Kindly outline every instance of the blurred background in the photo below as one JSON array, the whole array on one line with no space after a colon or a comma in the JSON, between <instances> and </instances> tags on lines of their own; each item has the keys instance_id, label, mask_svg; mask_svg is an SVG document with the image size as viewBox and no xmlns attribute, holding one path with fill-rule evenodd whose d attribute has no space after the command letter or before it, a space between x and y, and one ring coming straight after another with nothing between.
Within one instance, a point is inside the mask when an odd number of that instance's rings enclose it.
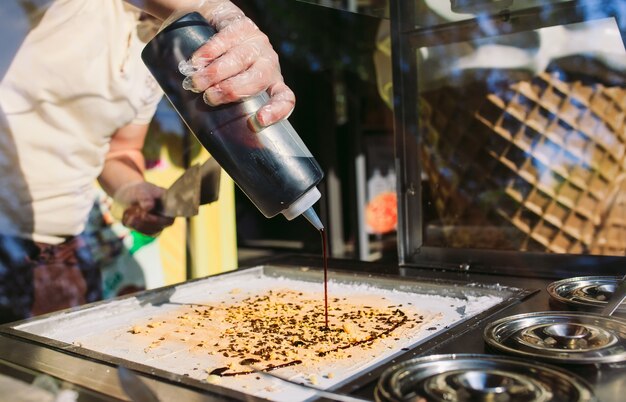
<instances>
[{"instance_id":1,"label":"blurred background","mask_svg":"<svg viewBox=\"0 0 626 402\"><path fill-rule=\"evenodd\" d=\"M416 94L410 114L417 134L414 148L401 157L407 181L420 185L418 205L402 202L408 188L397 190L399 164L394 141L394 99L388 1L372 0L345 1L235 0L269 37L280 58L284 79L297 95L297 106L289 120L323 168L326 176L319 187L323 197L316 207L328 231L331 257L388 262L398 261L398 203L406 209L406 223L420 232L412 246L468 249L511 250L568 254L625 255L626 245L626 202L623 197L626 139L624 120L626 101L623 1L558 12L559 1L415 1L410 35L414 49L415 85L395 92L395 102L407 99L406 93ZM152 287L233 269L271 255L297 253L320 255L322 248L319 234L301 217L289 223L281 216L266 220L224 173L218 202L202 207L199 217L179 220L156 240L122 228L107 211L109 201L103 193L93 218L93 238L111 258L111 265L137 265ZM209 157L165 99L160 104L144 149L148 179L169 186L186 168ZM10 39L0 48L0 71L5 71L20 40L42 17L51 0L7 0L0 10L0 36ZM504 11L528 10L533 24L522 21L509 30L505 15L501 26L480 17ZM114 269L105 277L113 294L123 288L120 270ZM476 17L479 29L464 26L464 22ZM587 13L588 21L580 22L579 13Z\"/></svg>"}]
</instances>

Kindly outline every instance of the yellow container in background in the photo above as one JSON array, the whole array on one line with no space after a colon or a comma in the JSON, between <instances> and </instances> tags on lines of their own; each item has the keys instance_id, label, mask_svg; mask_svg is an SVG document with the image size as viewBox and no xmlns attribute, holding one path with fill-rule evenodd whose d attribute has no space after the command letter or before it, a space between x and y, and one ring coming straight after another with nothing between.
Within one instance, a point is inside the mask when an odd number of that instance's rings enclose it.
<instances>
[{"instance_id":1,"label":"yellow container in background","mask_svg":"<svg viewBox=\"0 0 626 402\"><path fill-rule=\"evenodd\" d=\"M237 268L236 220L235 215L234 184L232 179L224 172L221 176L220 192L218 201L200 207L199 214L191 219L190 234L189 238L192 262L191 271L194 278L220 273ZM186 223L184 218L177 218L172 226L164 230L157 240L161 257L161 261L164 272L165 285L186 281ZM185 170L172 162L168 154L163 148L161 154L164 167L147 170L145 174L146 180L166 188L170 186ZM210 157L207 151L202 150L192 163L202 163Z\"/></svg>"}]
</instances>

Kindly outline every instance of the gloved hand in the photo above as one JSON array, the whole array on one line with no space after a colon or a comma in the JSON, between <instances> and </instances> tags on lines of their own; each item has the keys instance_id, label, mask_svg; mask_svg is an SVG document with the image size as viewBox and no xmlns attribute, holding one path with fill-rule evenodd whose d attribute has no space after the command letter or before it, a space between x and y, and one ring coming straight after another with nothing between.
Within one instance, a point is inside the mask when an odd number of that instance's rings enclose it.
<instances>
[{"instance_id":1,"label":"gloved hand","mask_svg":"<svg viewBox=\"0 0 626 402\"><path fill-rule=\"evenodd\" d=\"M144 181L137 181L126 185L117 190L113 198L123 209L122 222L125 226L136 230L142 233L153 236L158 234L165 228L173 224L175 219L159 215L156 209L159 198L164 194L165 189Z\"/></svg>"},{"instance_id":2,"label":"gloved hand","mask_svg":"<svg viewBox=\"0 0 626 402\"><path fill-rule=\"evenodd\" d=\"M295 95L284 82L280 70L279 60L266 35L236 6L232 2L224 0L203 0L198 10L218 31L207 43L197 50L190 60L180 64L179 69L187 77L183 82L183 88L199 93L204 92L203 96L206 103L213 106L233 102L266 91L270 97L270 101L257 111L253 125L268 126L288 117L295 107Z\"/></svg>"}]
</instances>

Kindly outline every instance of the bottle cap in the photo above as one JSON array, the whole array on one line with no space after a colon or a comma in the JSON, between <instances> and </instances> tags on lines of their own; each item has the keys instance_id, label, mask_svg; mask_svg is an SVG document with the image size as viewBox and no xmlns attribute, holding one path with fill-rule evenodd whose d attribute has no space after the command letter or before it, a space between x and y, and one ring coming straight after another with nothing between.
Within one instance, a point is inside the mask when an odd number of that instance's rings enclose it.
<instances>
[{"instance_id":1,"label":"bottle cap","mask_svg":"<svg viewBox=\"0 0 626 402\"><path fill-rule=\"evenodd\" d=\"M302 215L303 216L318 230L322 230L325 228L324 227L321 221L317 215L313 207L310 207L310 208L303 212Z\"/></svg>"},{"instance_id":2,"label":"bottle cap","mask_svg":"<svg viewBox=\"0 0 626 402\"><path fill-rule=\"evenodd\" d=\"M306 211L310 208L321 198L321 194L317 188L314 187L309 190L301 197L294 202L287 208L282 211L281 212L287 220L292 220Z\"/></svg>"}]
</instances>

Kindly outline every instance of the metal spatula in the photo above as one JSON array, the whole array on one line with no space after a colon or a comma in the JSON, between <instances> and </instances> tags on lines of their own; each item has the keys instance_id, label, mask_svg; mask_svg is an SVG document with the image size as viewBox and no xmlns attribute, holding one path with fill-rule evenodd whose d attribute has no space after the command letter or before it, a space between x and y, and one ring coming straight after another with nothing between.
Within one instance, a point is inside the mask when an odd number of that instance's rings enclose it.
<instances>
[{"instance_id":1,"label":"metal spatula","mask_svg":"<svg viewBox=\"0 0 626 402\"><path fill-rule=\"evenodd\" d=\"M321 389L285 378L269 372L260 370L253 368L253 371L261 375L277 379L290 384L294 385L310 390L314 392L319 396L328 399L341 402L372 402L371 400L353 396L332 391L328 391Z\"/></svg>"},{"instance_id":2,"label":"metal spatula","mask_svg":"<svg viewBox=\"0 0 626 402\"><path fill-rule=\"evenodd\" d=\"M612 315L615 311L626 298L626 274L619 282L613 294L605 307L602 311L602 315L608 316Z\"/></svg>"},{"instance_id":3,"label":"metal spatula","mask_svg":"<svg viewBox=\"0 0 626 402\"><path fill-rule=\"evenodd\" d=\"M200 197L199 201L200 205L208 204L217 201L219 197L221 174L221 166L216 162L214 158L210 158L200 166Z\"/></svg>"},{"instance_id":4,"label":"metal spatula","mask_svg":"<svg viewBox=\"0 0 626 402\"><path fill-rule=\"evenodd\" d=\"M169 187L161 198L161 205L155 210L161 215L169 217L189 217L197 215L199 206L201 178L199 165L194 165L189 168Z\"/></svg>"},{"instance_id":5,"label":"metal spatula","mask_svg":"<svg viewBox=\"0 0 626 402\"><path fill-rule=\"evenodd\" d=\"M212 157L201 165L194 165L189 168L175 181L171 187L167 189L161 200L161 205L157 208L157 212L163 216L174 217L191 217L198 214L199 206L213 202L218 199L220 186L221 168Z\"/></svg>"},{"instance_id":6,"label":"metal spatula","mask_svg":"<svg viewBox=\"0 0 626 402\"><path fill-rule=\"evenodd\" d=\"M159 400L155 393L134 373L129 369L123 366L118 366L118 378L125 393L130 397L133 402L159 402Z\"/></svg>"}]
</instances>

